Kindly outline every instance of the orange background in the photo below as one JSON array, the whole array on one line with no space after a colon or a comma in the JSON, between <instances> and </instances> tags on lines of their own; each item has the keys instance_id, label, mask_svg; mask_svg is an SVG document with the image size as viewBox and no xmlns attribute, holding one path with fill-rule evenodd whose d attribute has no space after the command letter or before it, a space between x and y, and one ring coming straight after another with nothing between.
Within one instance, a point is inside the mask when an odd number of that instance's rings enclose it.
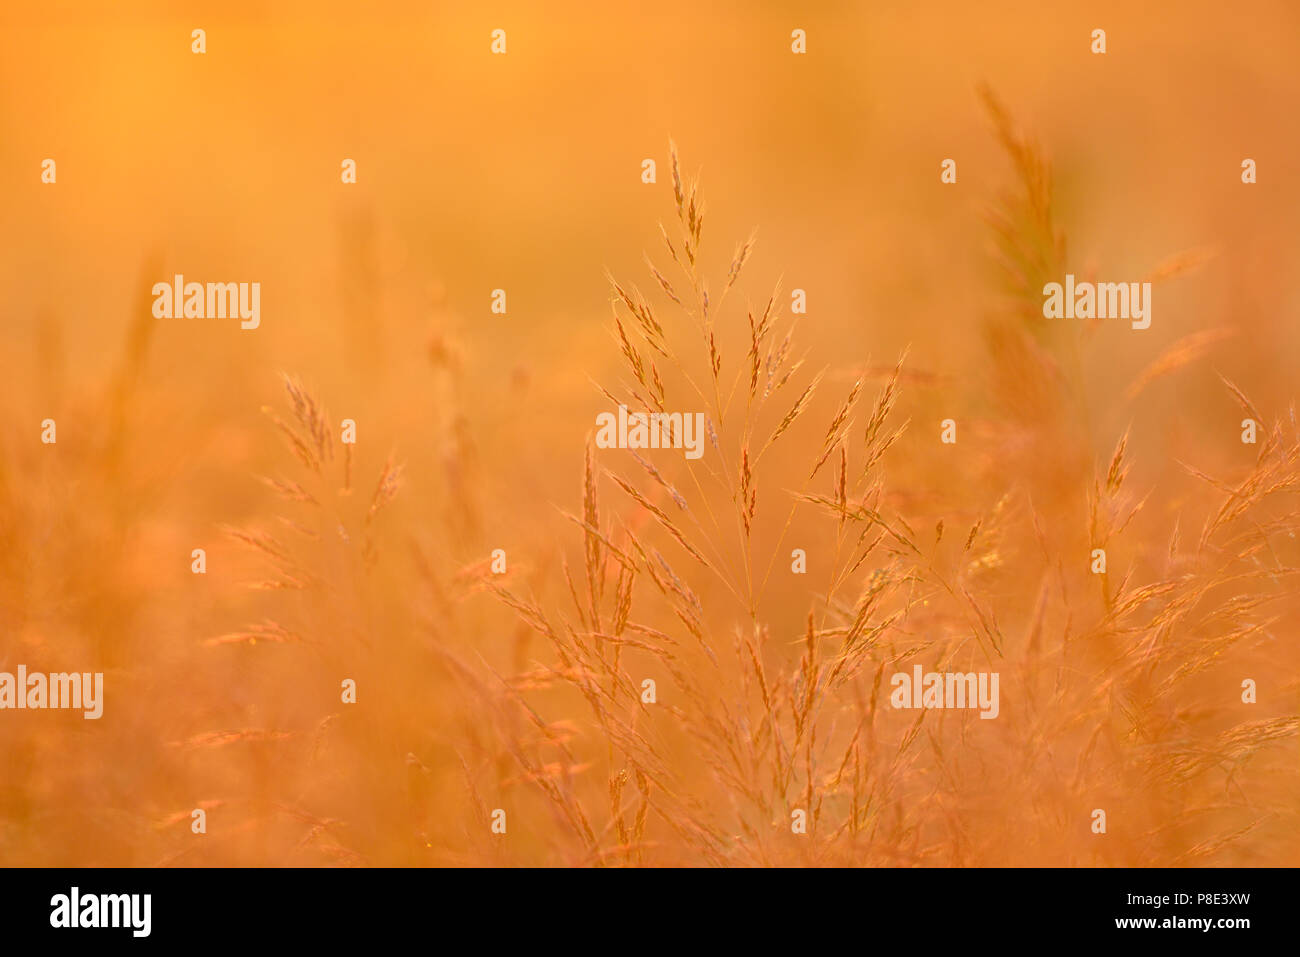
<instances>
[{"instance_id":1,"label":"orange background","mask_svg":"<svg viewBox=\"0 0 1300 957\"><path fill-rule=\"evenodd\" d=\"M0 287L7 363L0 428L0 669L106 671L105 718L55 712L0 712L0 864L300 864L1297 864L1295 728L1241 754L1221 737L1244 722L1285 720L1299 712L1296 579L1283 573L1239 585L1265 623L1166 698L1119 677L1152 632L1112 628L1086 569L1089 488L1128 428L1129 489L1145 505L1110 549L1112 588L1131 570L1133 587L1223 568L1296 567L1294 484L1246 519L1277 522L1266 550L1166 560L1176 524L1187 556L1222 497L1180 462L1235 485L1251 473L1258 449L1239 442L1241 411L1216 373L1237 383L1293 450L1300 189L1300 16L1293 5L1008 3L734 4L234 4L8 5L0 14ZM1001 720L940 726L897 761L876 754L881 811L866 834L841 832L847 798L831 783L870 690L872 668L826 702L813 789L825 797L816 832L798 841L785 824L804 784L745 805L665 714L644 716L676 778L632 853L609 809L609 780L628 766L576 693L553 687L522 696L546 722L572 722L569 752L533 737L523 705L497 681L557 659L470 571L497 547L509 553L508 589L557 610L570 601L559 560L582 567L582 534L560 511L579 513L584 439L623 371L604 270L658 296L642 252L664 266L656 220L673 220L669 137L707 200L702 266L717 290L736 244L757 228L758 245L724 311L729 372L744 360L746 306L761 310L774 285L809 292L796 353L826 376L811 409L761 476L756 553L777 558L753 619L706 575L692 580L719 648L761 623L765 667L797 670L804 619L825 592L835 523L802 508L786 540L782 521L844 393L866 375L857 433L899 353L909 347L894 424L912 423L883 461L889 509L927 540L946 521L932 563L962 568L965 531L1011 495L992 576L970 581L1005 633ZM1047 413L1008 351L988 212L1019 187L976 88L985 82L1053 164L1053 215L1074 274L1135 281L1189 249L1205 262L1156 285L1152 327L1033 332L1064 370L1078 337L1078 366L1059 411ZM257 479L301 471L261 408L290 419L279 372L299 376L332 415L359 423L352 494L303 520ZM262 325L151 318L149 286L178 272L195 281L260 281ZM286 519L317 523L293 559L317 584L304 592L246 588L267 576L266 563L226 529L282 534ZM883 637L871 668L916 642L957 640L967 610L958 602ZM1159 638L1173 668L1240 623L1206 615ZM369 497L389 453L405 466L399 495L367 525ZM1131 395L1142 370L1202 331L1210 345ZM714 700L740 702L743 655L698 680ZM204 644L263 620L278 622L304 641ZM515 748L563 771L558 805L520 767ZM641 579L632 616L662 630L678 621ZM1187 781L1167 770L1185 751L1217 757ZM718 834L708 852L672 825L678 815ZM636 505L606 483L602 515L636 516ZM881 740L897 746L913 715L882 714ZM632 654L631 675L655 674L666 707L682 690ZM491 835L476 802L509 811L509 834ZM785 573L787 552L807 540L809 581ZM1090 627L1099 631L1067 665L1051 656ZM599 453L601 465L646 478L622 453ZM939 445L938 421L959 420L958 446ZM1260 703L1240 704L1241 678L1261 680ZM1110 808L1106 837L1088 832L1092 808ZM339 704L339 680L358 679L358 704ZM208 834L188 832L192 808L209 808ZM44 417L58 420L57 446L38 443ZM567 816L576 804L593 822L592 841ZM207 577L189 573L195 547L208 549ZM792 28L808 31L808 55L790 54ZM1240 183L1242 158L1258 161L1259 184ZM488 52L495 27L508 31L508 55ZM508 315L488 311L495 287L508 290ZM339 183L342 158L357 160L357 185ZM957 160L957 185L939 184L939 163ZM1088 52L1095 27L1107 30L1108 53ZM645 157L658 161L658 184L639 181ZM44 158L57 160L57 185L39 182ZM207 54L190 53L193 28L207 30ZM851 605L874 560L847 585ZM1028 638L1041 623L1047 665Z\"/></svg>"}]
</instances>

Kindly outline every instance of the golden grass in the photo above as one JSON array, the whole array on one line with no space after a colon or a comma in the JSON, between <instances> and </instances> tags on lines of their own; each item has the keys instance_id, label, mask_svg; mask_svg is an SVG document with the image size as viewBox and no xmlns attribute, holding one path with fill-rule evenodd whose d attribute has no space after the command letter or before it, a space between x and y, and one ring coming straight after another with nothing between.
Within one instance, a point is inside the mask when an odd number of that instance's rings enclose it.
<instances>
[{"instance_id":1,"label":"golden grass","mask_svg":"<svg viewBox=\"0 0 1300 957\"><path fill-rule=\"evenodd\" d=\"M664 250L646 258L651 294L610 277L611 345L624 362L620 380L600 387L602 399L637 410L705 410L709 436L703 459L586 448L571 502L552 514L520 483L513 502L486 500L461 410L463 346L449 329L435 332L428 353L440 392L440 470L345 447L316 390L289 376L266 418L285 446L285 470L261 479L245 520L218 521L190 537L212 542L214 598L173 586L170 617L145 618L154 590L131 572L132 534L151 492L130 467L143 445L129 430L152 326L133 324L120 370L105 390L106 428L50 467L26 451L0 460L5 615L6 659L79 648L107 668L113 721L93 743L29 716L2 729L16 767L41 765L0 803L0 845L12 863L580 865L1045 865L1295 864L1297 860L1297 548L1300 439L1294 412L1267 415L1226 379L1225 395L1261 425L1253 463L1216 478L1194 463L1149 462L1129 431L1108 433L1086 370L1088 328L1045 324L1038 289L1067 263L1050 162L988 90L982 94L1015 180L988 215L1001 300L982 320L987 353L967 358L968 382L898 359L867 365L799 346L800 316L784 317L779 283L748 299L757 243L751 234L710 277L701 189L671 152L673 219L659 228ZM888 707L888 675L917 661L932 670L999 671L1003 713L992 722L968 712L900 712ZM1232 333L1218 326L1183 336L1150 361L1123 393L1127 402L1212 356ZM937 434L926 395L942 387L959 396L961 464L933 466ZM569 536L550 550L511 548L505 576L485 556L524 518ZM51 822L42 809L60 788L80 796L75 810ZM1195 252L1155 268L1152 279L1169 279L1206 260ZM1163 508L1155 477L1167 484L1191 477L1176 510ZM212 833L197 840L187 828L190 807L209 808ZM72 835L75 813L92 817L97 851ZM31 497L44 467L71 484ZM70 748L67 767L43 764L38 748ZM1261 682L1260 704L1240 703L1244 677ZM1089 573L1090 549L1108 550L1107 574ZM1109 834L1089 832L1093 808L1107 809ZM340 703L341 679L357 680L358 704ZM791 575L792 549L808 552L808 575ZM494 809L508 811L508 834L490 831ZM791 834L792 811L807 812L808 834ZM657 701L643 703L644 680L656 682Z\"/></svg>"}]
</instances>

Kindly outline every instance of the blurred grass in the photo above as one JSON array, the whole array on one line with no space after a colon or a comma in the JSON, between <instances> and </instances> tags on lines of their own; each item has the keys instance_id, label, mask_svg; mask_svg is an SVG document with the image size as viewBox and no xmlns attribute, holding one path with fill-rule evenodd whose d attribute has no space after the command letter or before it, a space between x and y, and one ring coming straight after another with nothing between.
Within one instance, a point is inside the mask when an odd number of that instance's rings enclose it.
<instances>
[{"instance_id":1,"label":"blurred grass","mask_svg":"<svg viewBox=\"0 0 1300 957\"><path fill-rule=\"evenodd\" d=\"M910 347L898 417L913 423L886 459L890 507L927 532L942 517L954 538L1019 488L1001 572L983 595L1010 631L1079 629L1092 582L1072 582L1059 602L1044 573L1085 547L1089 480L1129 429L1130 487L1153 492L1110 560L1157 578L1175 523L1189 549L1212 505L1179 463L1239 479L1256 464L1238 440L1240 413L1215 373L1240 382L1267 417L1286 418L1295 368L1297 136L1296 11L1284 2L1257 5L1248 21L1212 5L891 5L809 13L791 5L663 6L628 14L589 4L497 5L488 13L427 6L143 4L109 13L67 4L0 12L0 236L7 382L0 402L0 667L105 669L109 696L102 722L56 713L5 713L0 748L13 771L0 786L0 861L7 864L536 863L587 860L520 777L502 743L526 725L457 669L525 672L551 651L457 574L505 547L512 584L554 605L568 600L555 569L577 540L556 507L576 508L584 437L605 402L593 384L619 378L604 270L636 276L671 204L666 141L675 136L708 196L703 271L724 274L735 242L758 226L758 245L722 320L736 330L777 281L810 294L799 336L811 368L831 367L812 414L822 423L864 370L869 401L898 354ZM1103 326L1059 355L1069 387L1019 380L984 214L1018 186L975 90L985 81L1052 160L1055 222L1069 233L1069 266L1137 280L1177 251L1213 245L1213 261L1158 286L1149 333ZM354 495L365 506L390 452L405 464L405 485L376 526L374 563L357 558L328 526L310 567L331 598L247 590L267 570L221 532L226 527L284 530L285 511L259 479L295 469L260 408L286 414L279 373L298 374L334 416L359 422ZM1143 824L1105 846L1063 827L1078 811L1048 781L1034 797L992 794L978 752L954 813L975 842L925 859L967 863L1170 862L1239 822L1171 808L1167 791L1139 786L1109 799ZM146 320L149 284L178 270L195 279L261 281L263 326ZM1294 673L1294 597L1263 640L1202 679L1185 710L1228 706L1242 677ZM1294 738L1195 796L1294 805ZM763 596L774 641L797 641L821 582L774 574ZM1294 820L1283 815L1221 851L1214 862L1295 863ZM1226 326L1236 333L1129 399L1136 378L1184 337ZM323 647L202 645L263 618L287 619ZM780 509L822 437L809 433L761 490ZM511 841L494 847L476 817L472 792L511 811ZM1296 712L1295 681L1261 695L1260 719ZM184 746L205 733L278 729L289 738ZM651 826L660 862L689 863L661 820ZM214 801L201 844L174 815ZM700 585L718 633L728 636L736 616ZM559 694L548 719L579 721L581 700ZM962 422L955 451L933 441L939 419ZM343 675L361 681L355 710L337 704ZM508 29L510 54L488 55L488 32ZM1106 27L1111 53L1086 52L1092 27ZM38 444L40 419L58 419L58 446ZM792 27L809 30L809 55L789 55ZM207 578L188 572L193 547L209 549ZM1238 182L1242 157L1260 162L1258 186ZM958 159L958 185L938 184L942 158ZM341 158L358 160L358 185L338 183ZM659 160L659 184L640 184L641 158ZM40 160L58 160L58 185L39 184ZM188 52L192 27L208 30L208 54ZM506 318L487 310L495 287L510 295ZM609 752L588 725L574 748ZM731 799L700 777L702 803Z\"/></svg>"}]
</instances>

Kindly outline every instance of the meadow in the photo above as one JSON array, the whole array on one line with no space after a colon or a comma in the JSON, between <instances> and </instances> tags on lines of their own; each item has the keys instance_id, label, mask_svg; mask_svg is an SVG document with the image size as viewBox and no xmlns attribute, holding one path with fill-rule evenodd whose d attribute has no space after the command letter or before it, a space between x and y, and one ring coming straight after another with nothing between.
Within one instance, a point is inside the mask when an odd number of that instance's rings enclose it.
<instances>
[{"instance_id":1,"label":"meadow","mask_svg":"<svg viewBox=\"0 0 1300 957\"><path fill-rule=\"evenodd\" d=\"M510 53L488 51L495 20L414 6L371 20L341 4L209 12L149 3L113 22L74 10L6 11L0 62L6 237L0 273L8 362L0 416L0 670L104 672L103 717L52 711L0 711L0 864L96 866L1275 866L1300 864L1300 432L1295 408L1297 140L1294 11L1278 2L1242 24L1208 4L1187 7L1183 32L1167 31L1164 12L1000 4L978 15L947 4L804 14L774 6L608 13L577 4L502 7ZM151 288L177 274L261 284L259 324L154 316ZM891 707L890 676L922 669L1000 674L998 715ZM1150 283L1149 323L1043 316L1043 287L1066 277ZM599 417L623 407L647 414L704 413L702 456L597 443ZM1112 52L1093 57L1086 36L1101 16ZM208 53L189 52L189 27L206 21ZM808 29L808 54L790 54L791 26ZM57 185L39 182L44 156L59 158ZM340 159L356 156L357 183L339 182ZM1259 161L1259 183L1241 182L1241 158ZM941 160L954 155L957 182L940 182Z\"/></svg>"}]
</instances>

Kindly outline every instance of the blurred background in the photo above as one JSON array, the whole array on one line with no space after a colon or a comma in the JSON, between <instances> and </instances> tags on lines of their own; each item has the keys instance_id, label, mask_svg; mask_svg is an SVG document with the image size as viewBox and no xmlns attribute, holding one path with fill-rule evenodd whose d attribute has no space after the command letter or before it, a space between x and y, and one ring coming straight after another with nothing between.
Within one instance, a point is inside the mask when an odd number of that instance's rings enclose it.
<instances>
[{"instance_id":1,"label":"blurred background","mask_svg":"<svg viewBox=\"0 0 1300 957\"><path fill-rule=\"evenodd\" d=\"M1294 211L1300 204L1300 10L1292 3L1056 3L636 4L232 3L10 4L0 11L0 286L5 364L0 420L0 670L105 670L107 698L101 722L58 711L0 714L0 864L589 864L594 858L549 820L497 733L455 667L524 672L550 653L465 572L505 548L512 588L556 604L569 600L557 559L581 562L581 535L560 512L580 510L584 439L623 371L605 271L657 293L642 256L665 268L658 223L674 219L668 140L707 201L701 266L719 289L736 245L756 230L757 244L721 316L745 347L745 308L761 310L773 288L807 290L798 354L826 376L795 459L815 457L826 421L860 375L868 403L908 348L898 419L912 425L889 453L890 503L926 534L943 518L958 539L1014 485L1034 502L1050 543L1038 554L1030 512L1020 511L1021 560L985 592L1010 634L1030 630L1043 569L1088 544L1087 486L1128 430L1129 485L1146 504L1111 561L1150 580L1177 526L1190 550L1214 505L1182 462L1234 484L1251 470L1257 450L1240 444L1241 411L1219 374L1241 386L1267 422L1286 421L1300 352ZM1043 329L1009 300L992 213L1019 210L1024 187L980 87L984 84L1051 167L1051 227L1062 235L1061 272L1132 282L1158 271L1151 328ZM1164 863L1253 821L1249 815L1191 823L1166 845L1149 833L1174 817L1163 791L1133 798L1144 826L1100 853L1085 832L1062 838L1058 811L987 803L988 771L972 771L956 811L974 836L954 852L859 856L860 863ZM311 520L295 515L262 480L302 472L268 414L293 420L281 374L295 376L330 415L358 422L355 456L330 460ZM178 272L190 280L261 282L261 323L152 319L150 287ZM1298 712L1294 593L1275 612L1272 644L1241 664L1282 669L1289 682L1259 705L1261 718ZM775 664L790 660L817 585L777 575L765 596ZM1072 411L1045 420L1001 324L1017 322L1049 357ZM1215 862L1293 864L1300 855L1293 819L1280 815ZM291 522L310 525L292 564L314 587L267 586L266 553L230 532L279 536ZM1256 767L1254 798L1294 804L1295 730ZM469 792L519 812L519 837L484 847ZM783 504L804 474L778 461L762 499ZM369 516L389 458L405 468L395 501ZM659 863L703 863L656 822ZM935 440L945 417L961 423L956 463ZM1049 616L1048 630L1079 624L1074 595ZM359 679L358 716L339 705L338 682ZM744 612L718 603L711 623L724 636ZM590 727L573 767L604 759ZM1033 818L1040 836L1017 843L1010 815ZM206 838L188 830L195 807L210 808ZM41 419L57 419L57 447L39 444ZM594 770L587 803L603 807L606 781ZM1207 785L1198 809L1221 805L1222 780ZM1204 694L1235 696L1240 668ZM577 695L547 720L582 720ZM191 549L208 550L207 576L191 575ZM250 641L270 621L295 637ZM763 547L787 553L778 519ZM807 55L791 54L792 29L807 31ZM507 290L507 315L489 311L494 288ZM1241 183L1242 159L1258 163L1258 184ZM495 28L507 31L507 55L489 52ZM357 161L356 185L339 182L344 158ZM641 183L644 158L657 160L658 183ZM957 161L957 184L939 182L945 158ZM57 184L41 183L43 159L57 161ZM1096 28L1106 30L1106 55L1089 52ZM191 53L191 30L202 28L208 52Z\"/></svg>"}]
</instances>

